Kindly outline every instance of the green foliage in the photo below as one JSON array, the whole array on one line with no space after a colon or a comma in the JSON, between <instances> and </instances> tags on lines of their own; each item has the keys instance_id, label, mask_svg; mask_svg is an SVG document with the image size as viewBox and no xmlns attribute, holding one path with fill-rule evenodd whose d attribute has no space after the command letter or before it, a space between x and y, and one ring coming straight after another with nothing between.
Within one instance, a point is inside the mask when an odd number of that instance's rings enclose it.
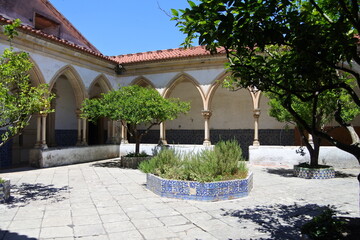
<instances>
[{"instance_id":1,"label":"green foliage","mask_svg":"<svg viewBox=\"0 0 360 240\"><path fill-rule=\"evenodd\" d=\"M106 117L110 119L122 122L123 126L127 127L129 132L136 140L136 148L135 152L138 153L140 141L143 135L149 131L151 127L167 120L175 120L180 114L189 112L190 104L174 98L165 99L155 89L142 87L135 85L132 86L122 87L116 90L111 91L102 95L102 98L96 99L86 99L82 105L82 117L87 118L91 121L95 121L100 117ZM141 134L136 127L141 124L147 129Z\"/></svg>"},{"instance_id":2,"label":"green foliage","mask_svg":"<svg viewBox=\"0 0 360 240\"><path fill-rule=\"evenodd\" d=\"M136 152L131 152L127 154L124 156L129 157L147 157L150 155L146 154L146 152L134 153Z\"/></svg>"},{"instance_id":3,"label":"green foliage","mask_svg":"<svg viewBox=\"0 0 360 240\"><path fill-rule=\"evenodd\" d=\"M359 40L358 36L360 29L359 6L357 1L330 0L313 0L309 1L287 0L253 1L215 0L200 0L198 5L189 2L189 8L173 11L173 20L177 21L177 25L186 36L183 45L190 46L195 39L212 52L217 52L219 47L223 47L227 53L228 60L227 68L233 75L223 84L227 87L234 89L251 87L254 91L261 91L266 92L278 102L274 105L282 107L281 111L274 114L284 121L292 120L314 136L324 138L336 146L353 154L360 159L360 141L354 137L352 145L341 142L331 137L319 126L334 118L339 125L351 131L348 127L352 119L359 114L360 101L359 94L353 90L360 83L360 73L351 65L355 63L360 64L360 59L357 48ZM290 114L284 113L283 108Z\"/></svg>"},{"instance_id":4,"label":"green foliage","mask_svg":"<svg viewBox=\"0 0 360 240\"><path fill-rule=\"evenodd\" d=\"M2 184L6 182L4 179L0 178L0 184Z\"/></svg>"},{"instance_id":5,"label":"green foliage","mask_svg":"<svg viewBox=\"0 0 360 240\"><path fill-rule=\"evenodd\" d=\"M173 149L163 149L154 157L148 161L142 162L139 167L143 172L157 175L164 178L182 180L187 180L203 182L207 182L227 180L246 177L248 172L246 164L242 157L242 152L238 143L234 140L232 141L221 141L217 144L215 146L213 150L206 150L196 153L181 154Z\"/></svg>"},{"instance_id":6,"label":"green foliage","mask_svg":"<svg viewBox=\"0 0 360 240\"><path fill-rule=\"evenodd\" d=\"M181 158L181 154L173 149L163 148L158 154L149 160L141 162L139 166L139 169L146 173L151 173L165 178L174 179L181 179L184 175L184 169L182 166Z\"/></svg>"},{"instance_id":7,"label":"green foliage","mask_svg":"<svg viewBox=\"0 0 360 240\"><path fill-rule=\"evenodd\" d=\"M6 132L1 135L1 141L0 146L13 137L21 133L28 124L32 115L37 113L42 114L46 114L53 111L50 106L51 101L55 96L49 92L47 85L43 84L35 87L31 85L29 73L32 67L32 64L29 59L29 54L24 52L14 52L12 48L4 50L3 54L0 57L0 128L4 128ZM10 40L17 34L15 28L21 23L17 19L14 24L5 26L4 29Z\"/></svg>"},{"instance_id":8,"label":"green foliage","mask_svg":"<svg viewBox=\"0 0 360 240\"><path fill-rule=\"evenodd\" d=\"M302 226L301 233L308 235L311 239L316 240L337 240L344 239L344 236L341 234L346 231L345 225L347 224L343 221L334 218L336 211L329 207L324 210L321 214L315 217L309 222Z\"/></svg>"}]
</instances>

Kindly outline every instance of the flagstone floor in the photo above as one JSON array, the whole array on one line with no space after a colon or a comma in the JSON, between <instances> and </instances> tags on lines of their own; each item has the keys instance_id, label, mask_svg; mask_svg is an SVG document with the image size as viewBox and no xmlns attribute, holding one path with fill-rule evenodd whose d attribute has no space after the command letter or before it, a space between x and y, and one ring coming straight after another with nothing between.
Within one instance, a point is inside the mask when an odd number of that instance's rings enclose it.
<instances>
[{"instance_id":1,"label":"flagstone floor","mask_svg":"<svg viewBox=\"0 0 360 240\"><path fill-rule=\"evenodd\" d=\"M249 196L240 199L216 202L201 202L161 198L145 188L146 175L137 170L117 168L116 159L45 169L23 169L11 172L0 172L0 177L11 178L12 190L12 199L8 204L0 204L0 240L19 239L23 240L34 239L100 239L205 239L300 239L299 227L329 204L335 206L339 215L350 217L359 217L359 184L356 177L360 169L338 170L336 179L322 180L310 180L293 177L291 169L271 168L256 166L249 166L254 175L254 187Z\"/></svg>"}]
</instances>

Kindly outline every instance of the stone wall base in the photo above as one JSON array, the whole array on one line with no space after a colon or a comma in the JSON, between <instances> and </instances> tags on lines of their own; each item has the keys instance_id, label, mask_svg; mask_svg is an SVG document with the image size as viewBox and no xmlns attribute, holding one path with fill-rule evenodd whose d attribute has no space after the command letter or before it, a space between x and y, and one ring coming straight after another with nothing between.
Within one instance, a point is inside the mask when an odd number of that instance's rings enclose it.
<instances>
[{"instance_id":1,"label":"stone wall base","mask_svg":"<svg viewBox=\"0 0 360 240\"><path fill-rule=\"evenodd\" d=\"M119 158L119 145L100 145L96 146L76 147L67 148L55 149L40 150L42 149L32 149L30 152L30 164L35 167L39 167L42 168L59 166L87 162L106 159L115 158Z\"/></svg>"},{"instance_id":2,"label":"stone wall base","mask_svg":"<svg viewBox=\"0 0 360 240\"><path fill-rule=\"evenodd\" d=\"M310 161L310 155L305 147L304 150L305 155L301 155L295 152L299 150L299 146L249 146L249 163L256 165L272 166L287 167L292 167L301 163ZM319 164L332 166L335 168L360 168L359 163L356 158L352 155L335 147L324 146L320 148Z\"/></svg>"}]
</instances>

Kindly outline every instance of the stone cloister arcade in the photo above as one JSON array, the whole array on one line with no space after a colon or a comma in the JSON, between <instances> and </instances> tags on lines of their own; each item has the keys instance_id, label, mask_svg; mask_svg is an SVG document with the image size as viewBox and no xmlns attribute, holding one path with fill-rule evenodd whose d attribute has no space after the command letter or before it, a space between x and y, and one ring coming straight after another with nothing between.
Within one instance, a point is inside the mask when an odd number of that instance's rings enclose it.
<instances>
[{"instance_id":1,"label":"stone cloister arcade","mask_svg":"<svg viewBox=\"0 0 360 240\"><path fill-rule=\"evenodd\" d=\"M13 148L24 149L38 148L43 149L55 147L83 146L101 144L128 143L126 128L122 128L119 123L105 119L100 119L96 125L81 118L81 105L84 99L98 97L114 88L104 74L100 74L92 81L88 88L84 86L84 81L73 66L67 64L56 72L49 83L49 87L56 97L51 104L55 112L45 115L35 115L22 135L14 140ZM245 89L234 92L221 88L221 82L227 75L223 72L209 85L202 85L191 75L184 73L178 73L174 78L169 80L163 89L157 89L164 98L175 97L191 103L191 111L186 115L182 115L178 119L166 122L154 128L153 133L154 137L149 141L153 143L161 142L167 145L167 131L182 131L186 135L188 131L194 130L202 132L202 144L211 145L210 129L221 129L225 127L229 129L253 129L254 133L253 145L259 144L258 135L258 124L260 112L259 108L260 100L260 93L254 93ZM35 63L30 75L34 85L45 83L41 72ZM136 84L141 86L154 88L155 84L144 76L138 76L129 84ZM186 143L181 138L177 139L172 136L171 141L178 143ZM18 158L24 158L24 154ZM27 161L25 158L20 161Z\"/></svg>"}]
</instances>

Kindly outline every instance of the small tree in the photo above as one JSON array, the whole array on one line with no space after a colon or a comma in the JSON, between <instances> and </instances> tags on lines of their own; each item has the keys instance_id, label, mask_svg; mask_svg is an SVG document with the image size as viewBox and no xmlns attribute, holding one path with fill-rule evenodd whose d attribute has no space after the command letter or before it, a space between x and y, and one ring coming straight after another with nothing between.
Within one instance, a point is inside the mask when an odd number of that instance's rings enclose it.
<instances>
[{"instance_id":1,"label":"small tree","mask_svg":"<svg viewBox=\"0 0 360 240\"><path fill-rule=\"evenodd\" d=\"M4 50L3 54L0 57L0 129L6 132L1 134L1 139L0 146L1 146L14 137L22 133L23 129L27 126L33 114L37 113L44 114L51 112L50 103L54 96L48 89L47 85L43 84L36 87L31 86L29 72L33 66L29 59L29 54L24 52L14 52L12 47L11 47ZM17 35L16 28L22 23L18 20L16 20L10 25L4 26L4 34L8 36L10 43L13 37Z\"/></svg>"},{"instance_id":2,"label":"small tree","mask_svg":"<svg viewBox=\"0 0 360 240\"><path fill-rule=\"evenodd\" d=\"M155 89L142 87L135 85L132 86L122 87L117 90L111 91L102 95L102 98L90 99L85 100L82 107L83 117L95 122L100 117L105 117L116 121L120 121L123 126L127 128L131 136L134 137L136 144L135 153L139 154L141 138L147 134L154 125L158 125L162 122L175 119L182 113L187 113L190 108L190 104L186 102L182 102L178 99L164 99ZM139 131L138 128L139 124L145 125L145 131Z\"/></svg>"},{"instance_id":3,"label":"small tree","mask_svg":"<svg viewBox=\"0 0 360 240\"><path fill-rule=\"evenodd\" d=\"M284 99L280 98L276 94L268 93L264 94L270 99L268 103L270 106L269 115L281 122L286 122L294 124L297 126L302 140L310 155L310 167L317 167L321 142L321 138L317 136L312 136L312 145L309 141L306 133L312 133L316 131L329 132L334 128L325 126L334 120L336 114L342 114L342 118L351 121L355 116L359 114L359 110L354 103L350 101L351 97L344 91L333 90L331 91L326 91L317 97L306 102L303 102L295 96L289 96L292 98L291 102L291 106L294 110L310 127L310 132L306 131L304 127L298 122L296 118L292 115L283 107L284 103ZM341 113L336 113L339 104L341 104Z\"/></svg>"},{"instance_id":4,"label":"small tree","mask_svg":"<svg viewBox=\"0 0 360 240\"><path fill-rule=\"evenodd\" d=\"M184 45L189 47L196 38L200 45L204 45L212 52L216 52L219 47L224 47L229 61L227 65L233 77L228 83L230 87L248 87L265 92L276 94L278 99L282 99L282 105L306 131L327 141L339 148L354 155L360 163L360 142L357 134L348 119L344 118L343 105L340 100L333 117L339 125L348 131L353 142L349 144L309 125L293 107L293 96L305 104L310 101L314 103L312 110L315 111L319 96L328 91L337 90L346 92L351 98L351 102L356 103L356 108L360 109L360 97L359 92L354 90L354 85L360 88L360 74L358 66L360 62L359 50L360 12L358 1L354 0L270 0L266 1L200 0L198 5L189 0L189 7L184 10L172 10L173 17L182 32L186 34Z\"/></svg>"}]
</instances>

